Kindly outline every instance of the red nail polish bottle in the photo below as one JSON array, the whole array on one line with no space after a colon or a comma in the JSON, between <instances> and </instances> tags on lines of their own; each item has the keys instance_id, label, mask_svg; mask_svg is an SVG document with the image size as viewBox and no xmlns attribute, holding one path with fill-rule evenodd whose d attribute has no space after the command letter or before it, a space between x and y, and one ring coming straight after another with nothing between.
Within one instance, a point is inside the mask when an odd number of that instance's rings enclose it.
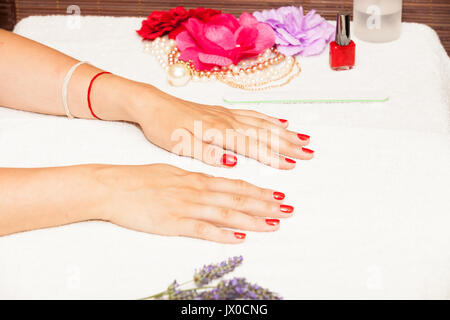
<instances>
[{"instance_id":1,"label":"red nail polish bottle","mask_svg":"<svg viewBox=\"0 0 450 320\"><path fill-rule=\"evenodd\" d=\"M337 14L336 31L336 40L330 43L330 66L332 69L337 71L342 70L349 70L353 68L355 64L355 44L350 38L350 14Z\"/></svg>"}]
</instances>

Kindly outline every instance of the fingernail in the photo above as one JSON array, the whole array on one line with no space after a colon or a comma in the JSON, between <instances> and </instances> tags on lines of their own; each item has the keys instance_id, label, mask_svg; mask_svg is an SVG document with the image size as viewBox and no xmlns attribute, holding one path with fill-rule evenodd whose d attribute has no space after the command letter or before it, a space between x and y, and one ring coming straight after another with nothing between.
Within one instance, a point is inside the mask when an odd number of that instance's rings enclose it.
<instances>
[{"instance_id":1,"label":"fingernail","mask_svg":"<svg viewBox=\"0 0 450 320\"><path fill-rule=\"evenodd\" d=\"M302 148L302 151L306 153L312 154L315 152L313 150L306 148Z\"/></svg>"},{"instance_id":2,"label":"fingernail","mask_svg":"<svg viewBox=\"0 0 450 320\"><path fill-rule=\"evenodd\" d=\"M224 154L221 159L221 164L222 164L229 167L233 167L237 164L237 160L236 156L228 154Z\"/></svg>"},{"instance_id":3,"label":"fingernail","mask_svg":"<svg viewBox=\"0 0 450 320\"><path fill-rule=\"evenodd\" d=\"M267 219L265 220L268 225L273 226L277 226L280 222L280 220L276 219Z\"/></svg>"},{"instance_id":4,"label":"fingernail","mask_svg":"<svg viewBox=\"0 0 450 320\"><path fill-rule=\"evenodd\" d=\"M295 164L297 162L294 160L289 158L285 158L285 161L289 163Z\"/></svg>"},{"instance_id":5,"label":"fingernail","mask_svg":"<svg viewBox=\"0 0 450 320\"><path fill-rule=\"evenodd\" d=\"M284 213L292 213L294 211L294 207L287 205L280 205L280 211Z\"/></svg>"},{"instance_id":6,"label":"fingernail","mask_svg":"<svg viewBox=\"0 0 450 320\"><path fill-rule=\"evenodd\" d=\"M274 192L273 195L274 199L279 200L283 200L285 198L285 194L280 192Z\"/></svg>"},{"instance_id":7,"label":"fingernail","mask_svg":"<svg viewBox=\"0 0 450 320\"><path fill-rule=\"evenodd\" d=\"M308 135L302 134L298 133L300 134L297 134L298 138L303 141L305 141L309 139L311 137Z\"/></svg>"},{"instance_id":8,"label":"fingernail","mask_svg":"<svg viewBox=\"0 0 450 320\"><path fill-rule=\"evenodd\" d=\"M243 233L235 232L234 234L237 239L245 239L246 235L247 234Z\"/></svg>"},{"instance_id":9,"label":"fingernail","mask_svg":"<svg viewBox=\"0 0 450 320\"><path fill-rule=\"evenodd\" d=\"M278 120L282 123L285 123L289 120L284 119L280 119Z\"/></svg>"}]
</instances>

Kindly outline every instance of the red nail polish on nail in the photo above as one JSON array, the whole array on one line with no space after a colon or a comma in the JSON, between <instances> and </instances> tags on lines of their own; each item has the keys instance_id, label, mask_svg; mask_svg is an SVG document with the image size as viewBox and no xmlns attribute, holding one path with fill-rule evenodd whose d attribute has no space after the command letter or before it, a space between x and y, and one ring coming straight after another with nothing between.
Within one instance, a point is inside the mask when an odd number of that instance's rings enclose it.
<instances>
[{"instance_id":1,"label":"red nail polish on nail","mask_svg":"<svg viewBox=\"0 0 450 320\"><path fill-rule=\"evenodd\" d=\"M282 123L285 123L289 120L284 119L280 119L278 120Z\"/></svg>"},{"instance_id":2,"label":"red nail polish on nail","mask_svg":"<svg viewBox=\"0 0 450 320\"><path fill-rule=\"evenodd\" d=\"M229 167L233 167L237 164L237 160L236 156L228 154L224 154L221 159L221 164L222 164Z\"/></svg>"},{"instance_id":3,"label":"red nail polish on nail","mask_svg":"<svg viewBox=\"0 0 450 320\"><path fill-rule=\"evenodd\" d=\"M274 192L273 195L274 199L279 200L283 200L285 198L285 194L280 192Z\"/></svg>"},{"instance_id":4,"label":"red nail polish on nail","mask_svg":"<svg viewBox=\"0 0 450 320\"><path fill-rule=\"evenodd\" d=\"M243 233L235 232L234 234L237 239L245 239L246 235L247 234Z\"/></svg>"},{"instance_id":5,"label":"red nail polish on nail","mask_svg":"<svg viewBox=\"0 0 450 320\"><path fill-rule=\"evenodd\" d=\"M294 160L289 158L285 158L285 161L289 163L295 164L297 162Z\"/></svg>"},{"instance_id":6,"label":"red nail polish on nail","mask_svg":"<svg viewBox=\"0 0 450 320\"><path fill-rule=\"evenodd\" d=\"M267 219L265 220L268 225L273 226L277 226L280 222L280 220L276 219Z\"/></svg>"},{"instance_id":7,"label":"red nail polish on nail","mask_svg":"<svg viewBox=\"0 0 450 320\"><path fill-rule=\"evenodd\" d=\"M280 211L284 213L292 213L294 211L294 207L287 205L280 205Z\"/></svg>"},{"instance_id":8,"label":"red nail polish on nail","mask_svg":"<svg viewBox=\"0 0 450 320\"><path fill-rule=\"evenodd\" d=\"M308 135L302 134L298 133L300 134L297 134L298 138L303 141L305 141L309 139L311 137Z\"/></svg>"},{"instance_id":9,"label":"red nail polish on nail","mask_svg":"<svg viewBox=\"0 0 450 320\"><path fill-rule=\"evenodd\" d=\"M306 153L312 154L315 152L313 150L306 148L302 148L302 151Z\"/></svg>"}]
</instances>

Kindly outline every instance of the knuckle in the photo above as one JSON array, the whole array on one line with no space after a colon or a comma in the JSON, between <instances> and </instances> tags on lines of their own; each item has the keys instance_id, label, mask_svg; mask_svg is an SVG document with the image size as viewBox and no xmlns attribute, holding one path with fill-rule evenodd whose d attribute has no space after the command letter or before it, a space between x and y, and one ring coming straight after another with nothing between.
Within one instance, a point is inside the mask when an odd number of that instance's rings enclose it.
<instances>
[{"instance_id":1,"label":"knuckle","mask_svg":"<svg viewBox=\"0 0 450 320\"><path fill-rule=\"evenodd\" d=\"M260 127L264 127L267 126L267 121L261 118L257 118L256 120L256 124Z\"/></svg>"},{"instance_id":2,"label":"knuckle","mask_svg":"<svg viewBox=\"0 0 450 320\"><path fill-rule=\"evenodd\" d=\"M199 236L201 237L205 237L207 234L208 229L206 224L205 224L201 222L196 222L194 225L194 233Z\"/></svg>"},{"instance_id":3,"label":"knuckle","mask_svg":"<svg viewBox=\"0 0 450 320\"><path fill-rule=\"evenodd\" d=\"M265 212L272 213L277 212L279 210L279 206L268 202L265 202L264 208Z\"/></svg>"},{"instance_id":4,"label":"knuckle","mask_svg":"<svg viewBox=\"0 0 450 320\"><path fill-rule=\"evenodd\" d=\"M266 194L266 190L262 189L258 187L255 187L254 190L255 197L259 199L264 199Z\"/></svg>"},{"instance_id":5,"label":"knuckle","mask_svg":"<svg viewBox=\"0 0 450 320\"><path fill-rule=\"evenodd\" d=\"M234 206L238 208L243 207L246 203L247 202L246 200L243 196L235 194L235 195L232 196L232 201Z\"/></svg>"},{"instance_id":6,"label":"knuckle","mask_svg":"<svg viewBox=\"0 0 450 320\"><path fill-rule=\"evenodd\" d=\"M253 229L258 230L260 227L260 219L259 219L256 217L250 217L251 221L250 219L250 225L251 225Z\"/></svg>"},{"instance_id":7,"label":"knuckle","mask_svg":"<svg viewBox=\"0 0 450 320\"><path fill-rule=\"evenodd\" d=\"M205 175L197 173L193 173L191 177L191 184L195 189L199 189L201 190L206 188L207 186L207 178Z\"/></svg>"},{"instance_id":8,"label":"knuckle","mask_svg":"<svg viewBox=\"0 0 450 320\"><path fill-rule=\"evenodd\" d=\"M245 191L248 187L248 183L243 180L236 180L236 186L239 191Z\"/></svg>"},{"instance_id":9,"label":"knuckle","mask_svg":"<svg viewBox=\"0 0 450 320\"><path fill-rule=\"evenodd\" d=\"M226 221L230 219L231 213L229 209L225 208L219 208L218 211L219 219L222 221Z\"/></svg>"}]
</instances>

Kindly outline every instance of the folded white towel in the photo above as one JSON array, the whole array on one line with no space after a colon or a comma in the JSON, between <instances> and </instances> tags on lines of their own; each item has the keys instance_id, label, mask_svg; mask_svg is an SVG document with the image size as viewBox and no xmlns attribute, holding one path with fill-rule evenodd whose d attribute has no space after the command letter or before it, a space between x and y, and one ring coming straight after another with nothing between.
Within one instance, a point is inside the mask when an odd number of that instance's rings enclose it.
<instances>
[{"instance_id":1,"label":"folded white towel","mask_svg":"<svg viewBox=\"0 0 450 320\"><path fill-rule=\"evenodd\" d=\"M188 170L241 179L286 192L286 202L296 207L295 217L282 222L281 231L270 234L249 233L245 244L237 246L222 245L186 238L169 238L130 231L103 222L89 222L13 235L0 238L0 298L138 298L163 290L175 277L181 281L189 278L196 267L240 254L244 255L244 265L235 272L278 292L287 298L450 298L450 158L449 133L450 61L433 30L420 24L404 24L400 41L383 44L371 44L357 41L357 66L353 71L336 73L329 70L327 53L314 57L299 59L303 70L300 77L281 90L294 90L351 88L356 91L372 88L388 93L392 100L381 104L262 105L248 107L290 120L292 129L312 135L311 147L318 153L312 162L298 162L297 168L290 172L278 171L239 156L238 167L231 170L209 167L199 162L171 155L149 144L138 129L129 124L83 120L69 120L65 118L39 115L0 108L0 166L29 167L99 162L120 164L169 163ZM221 103L222 93L231 89L219 83L203 84L193 83L181 88L170 88L163 73L149 55L143 53L141 41L134 31L139 28L140 18L82 17L80 29L68 29L66 16L24 18L16 27L16 32L110 71L133 79L151 83L177 96L205 103Z\"/></svg>"}]
</instances>

